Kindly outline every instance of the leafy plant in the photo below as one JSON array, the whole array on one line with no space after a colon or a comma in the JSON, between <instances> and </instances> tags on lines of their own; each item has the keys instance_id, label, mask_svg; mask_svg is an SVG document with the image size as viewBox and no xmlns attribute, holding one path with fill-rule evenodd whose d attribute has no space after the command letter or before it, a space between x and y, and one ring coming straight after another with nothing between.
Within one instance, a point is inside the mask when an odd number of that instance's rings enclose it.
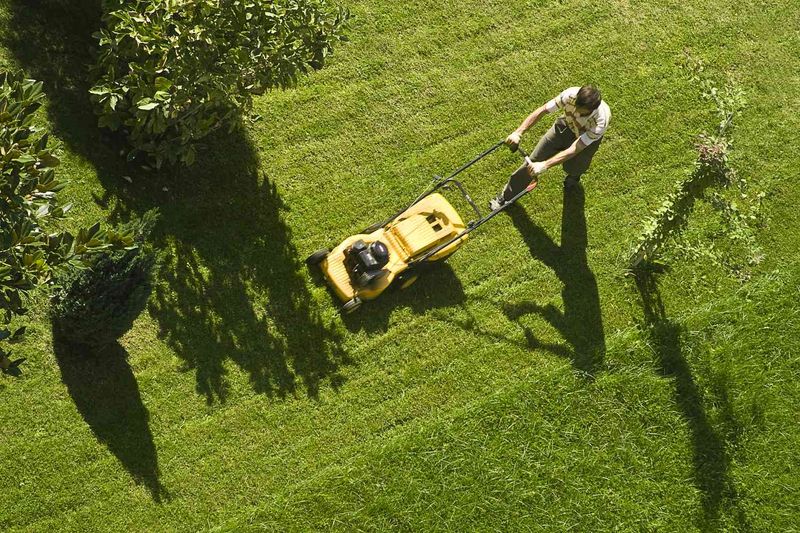
<instances>
[{"instance_id":1,"label":"leafy plant","mask_svg":"<svg viewBox=\"0 0 800 533\"><path fill-rule=\"evenodd\" d=\"M47 147L48 139L47 133L35 138L34 114L43 101L42 83L10 74L0 74L0 324L0 342L20 340L25 327L10 331L9 326L13 318L27 314L26 297L37 287L51 284L56 271L81 266L91 254L110 249L129 249L134 247L133 236L125 231L103 230L99 223L74 233L63 230L52 231L53 224L64 219L71 205L58 205L57 194L66 185L54 175L59 161ZM0 363L4 368L8 363L10 353L0 347Z\"/></svg>"},{"instance_id":2,"label":"leafy plant","mask_svg":"<svg viewBox=\"0 0 800 533\"><path fill-rule=\"evenodd\" d=\"M742 277L746 277L745 269L737 258L743 251L748 265L757 264L763 257L754 232L761 223L760 209L764 194L751 195L748 190L748 182L729 163L729 155L732 145L731 135L735 117L740 114L745 105L743 93L730 83L720 89L706 73L704 63L687 55L684 65L691 79L700 85L702 97L713 103L720 121L713 134L701 134L695 144L697 156L692 174L677 183L675 188L646 222L629 259L629 268L635 269L645 262L652 263L664 254L669 247L695 258L705 257L725 266ZM683 236L698 200L704 201L719 215L723 230L713 237L726 237L732 245L726 248L717 245L714 241L688 240Z\"/></svg>"},{"instance_id":3,"label":"leafy plant","mask_svg":"<svg viewBox=\"0 0 800 533\"><path fill-rule=\"evenodd\" d=\"M59 288L54 292L51 314L54 329L61 339L98 349L114 342L128 330L145 305L150 292L152 272L155 260L154 252L145 244L145 240L155 223L157 214L156 210L150 210L140 219L128 224L123 230L134 234L137 246L134 250L115 251L99 254L85 269L68 271L57 278Z\"/></svg>"},{"instance_id":4,"label":"leafy plant","mask_svg":"<svg viewBox=\"0 0 800 533\"><path fill-rule=\"evenodd\" d=\"M251 107L252 96L273 88L286 88L295 84L300 74L322 68L336 41L345 40L342 32L350 13L343 9L331 9L325 0L107 0L105 4L104 27L97 35L100 51L94 71L96 82L90 91L100 126L124 132L131 147L129 160L143 153L159 168L164 162L192 164L195 160L198 141L220 127L235 128L241 113Z\"/></svg>"}]
</instances>

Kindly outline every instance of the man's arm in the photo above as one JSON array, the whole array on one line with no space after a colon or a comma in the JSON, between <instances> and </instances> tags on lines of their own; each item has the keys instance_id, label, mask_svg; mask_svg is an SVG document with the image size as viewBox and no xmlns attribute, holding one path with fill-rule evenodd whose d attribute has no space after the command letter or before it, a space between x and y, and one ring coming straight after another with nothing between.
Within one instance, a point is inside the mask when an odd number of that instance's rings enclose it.
<instances>
[{"instance_id":1,"label":"man's arm","mask_svg":"<svg viewBox=\"0 0 800 533\"><path fill-rule=\"evenodd\" d=\"M546 103L532 112L520 125L517 129L508 136L506 140L507 144L518 145L522 134L536 123L541 117L543 115L548 113Z\"/></svg>"},{"instance_id":2,"label":"man's arm","mask_svg":"<svg viewBox=\"0 0 800 533\"><path fill-rule=\"evenodd\" d=\"M534 174L540 174L549 168L560 164L574 157L583 151L586 146L579 137L571 144L569 148L558 153L546 161L536 162L529 166L531 170Z\"/></svg>"}]
</instances>

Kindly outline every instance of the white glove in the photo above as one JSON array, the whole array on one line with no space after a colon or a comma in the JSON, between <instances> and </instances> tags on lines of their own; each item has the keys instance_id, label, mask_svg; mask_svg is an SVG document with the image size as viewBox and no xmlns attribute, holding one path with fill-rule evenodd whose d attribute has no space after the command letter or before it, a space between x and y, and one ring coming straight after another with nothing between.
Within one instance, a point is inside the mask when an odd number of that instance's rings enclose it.
<instances>
[{"instance_id":1,"label":"white glove","mask_svg":"<svg viewBox=\"0 0 800 533\"><path fill-rule=\"evenodd\" d=\"M526 160L533 175L539 175L548 169L545 162L532 162L527 157Z\"/></svg>"},{"instance_id":2,"label":"white glove","mask_svg":"<svg viewBox=\"0 0 800 533\"><path fill-rule=\"evenodd\" d=\"M511 133L506 139L506 144L512 145L517 146L515 145L519 145L521 137L519 133L515 131L515 132Z\"/></svg>"}]
</instances>

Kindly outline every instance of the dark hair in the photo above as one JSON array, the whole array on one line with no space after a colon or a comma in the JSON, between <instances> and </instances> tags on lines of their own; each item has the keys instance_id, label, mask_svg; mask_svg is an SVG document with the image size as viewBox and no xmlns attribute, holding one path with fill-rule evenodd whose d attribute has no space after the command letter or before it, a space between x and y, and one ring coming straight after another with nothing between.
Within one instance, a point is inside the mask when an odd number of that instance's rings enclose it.
<instances>
[{"instance_id":1,"label":"dark hair","mask_svg":"<svg viewBox=\"0 0 800 533\"><path fill-rule=\"evenodd\" d=\"M580 107L588 109L589 111L593 111L598 108L601 102L601 95L599 90L595 87L591 85L583 85L580 89L577 95L576 102L576 107Z\"/></svg>"}]
</instances>

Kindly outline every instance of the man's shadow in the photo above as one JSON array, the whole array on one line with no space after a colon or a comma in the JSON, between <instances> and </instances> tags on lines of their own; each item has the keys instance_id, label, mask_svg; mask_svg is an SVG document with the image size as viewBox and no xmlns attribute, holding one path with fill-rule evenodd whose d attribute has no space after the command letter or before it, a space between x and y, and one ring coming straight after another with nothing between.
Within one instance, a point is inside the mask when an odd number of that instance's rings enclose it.
<instances>
[{"instance_id":1,"label":"man's shadow","mask_svg":"<svg viewBox=\"0 0 800 533\"><path fill-rule=\"evenodd\" d=\"M606 348L597 281L587 262L586 250L588 242L584 207L586 199L581 185L574 188L564 188L560 246L539 226L531 220L525 210L518 204L508 210L515 226L519 231L530 250L531 255L552 269L562 283L563 312L552 305L542 306L532 301L506 304L503 311L512 321L531 313L540 315L559 331L568 344L569 348L541 343L529 329L524 330L530 348L544 348L571 359L577 369L591 376L595 374L603 364Z\"/></svg>"}]
</instances>

